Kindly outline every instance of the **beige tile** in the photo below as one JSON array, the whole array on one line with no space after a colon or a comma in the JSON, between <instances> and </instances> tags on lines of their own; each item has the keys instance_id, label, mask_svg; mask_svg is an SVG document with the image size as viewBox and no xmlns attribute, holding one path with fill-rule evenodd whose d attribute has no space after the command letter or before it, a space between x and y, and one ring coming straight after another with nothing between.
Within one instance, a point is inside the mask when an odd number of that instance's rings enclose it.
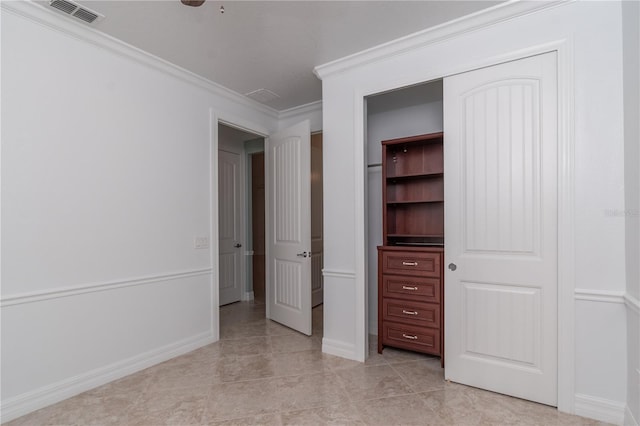
<instances>
[{"instance_id":1,"label":"beige tile","mask_svg":"<svg viewBox=\"0 0 640 426\"><path fill-rule=\"evenodd\" d=\"M241 323L221 324L220 332L221 334L221 339L237 339L249 337L268 336L275 336L297 334L297 332L276 322L262 318L264 319L254 321Z\"/></svg>"},{"instance_id":2,"label":"beige tile","mask_svg":"<svg viewBox=\"0 0 640 426\"><path fill-rule=\"evenodd\" d=\"M269 414L246 417L235 419L216 421L207 424L214 426L278 426L282 425L280 414L277 413L273 414Z\"/></svg>"},{"instance_id":3,"label":"beige tile","mask_svg":"<svg viewBox=\"0 0 640 426\"><path fill-rule=\"evenodd\" d=\"M391 364L392 369L397 372L412 389L416 392L423 392L444 389L445 385L444 374L444 369L440 366L440 360L432 359L427 360L413 361Z\"/></svg>"},{"instance_id":4,"label":"beige tile","mask_svg":"<svg viewBox=\"0 0 640 426\"><path fill-rule=\"evenodd\" d=\"M200 348L179 357L182 358L189 362L205 362L213 361L221 356L221 342L216 342Z\"/></svg>"},{"instance_id":5,"label":"beige tile","mask_svg":"<svg viewBox=\"0 0 640 426\"><path fill-rule=\"evenodd\" d=\"M306 408L321 407L339 403L347 400L347 395L344 391L336 375L332 373L324 373L322 374L314 374L286 377L279 379L275 381L276 393L281 400L279 403L280 411L285 411L298 410Z\"/></svg>"},{"instance_id":6,"label":"beige tile","mask_svg":"<svg viewBox=\"0 0 640 426\"><path fill-rule=\"evenodd\" d=\"M127 414L126 425L192 425L203 424L203 416L205 412L206 403L210 389L209 387L195 387L184 389L173 389L148 392L139 399L133 408L131 408Z\"/></svg>"},{"instance_id":7,"label":"beige tile","mask_svg":"<svg viewBox=\"0 0 640 426\"><path fill-rule=\"evenodd\" d=\"M300 333L274 321L267 321L267 332L269 336L295 335Z\"/></svg>"},{"instance_id":8,"label":"beige tile","mask_svg":"<svg viewBox=\"0 0 640 426\"><path fill-rule=\"evenodd\" d=\"M281 353L276 353L272 354L273 362L273 367L275 376L298 375L325 372L329 372L331 369L330 364L319 350L309 350L307 351Z\"/></svg>"},{"instance_id":9,"label":"beige tile","mask_svg":"<svg viewBox=\"0 0 640 426\"><path fill-rule=\"evenodd\" d=\"M219 357L212 361L202 362L193 361L189 358L177 358L173 360L145 370L146 374L149 375L149 383L147 389L153 391L165 389L184 388L188 388L196 386L208 386L221 381L216 366L220 361Z\"/></svg>"},{"instance_id":10,"label":"beige tile","mask_svg":"<svg viewBox=\"0 0 640 426\"><path fill-rule=\"evenodd\" d=\"M285 411L298 410L335 404L344 401L347 397L334 374L316 374L265 379L260 380L229 383L215 386L208 402L208 421L214 421L238 418Z\"/></svg>"},{"instance_id":11,"label":"beige tile","mask_svg":"<svg viewBox=\"0 0 640 426\"><path fill-rule=\"evenodd\" d=\"M314 350L321 350L321 344L319 338L312 336L307 336L300 333L280 336L270 336L271 346L273 353L277 353L292 352Z\"/></svg>"},{"instance_id":12,"label":"beige tile","mask_svg":"<svg viewBox=\"0 0 640 426\"><path fill-rule=\"evenodd\" d=\"M272 379L261 379L259 380L225 383L216 386L212 389L207 403L206 416L207 421L210 422L255 416L279 412L277 397L275 396L276 388Z\"/></svg>"},{"instance_id":13,"label":"beige tile","mask_svg":"<svg viewBox=\"0 0 640 426\"><path fill-rule=\"evenodd\" d=\"M376 399L386 397L413 393L413 391L395 371L388 365L383 365L365 366L361 365L349 369L337 370L336 373L340 379L345 389L352 400Z\"/></svg>"},{"instance_id":14,"label":"beige tile","mask_svg":"<svg viewBox=\"0 0 640 426\"><path fill-rule=\"evenodd\" d=\"M114 395L104 396L95 396L85 393L50 406L8 423L13 426L34 425L108 425L127 424L126 414L135 402L123 396Z\"/></svg>"},{"instance_id":15,"label":"beige tile","mask_svg":"<svg viewBox=\"0 0 640 426\"><path fill-rule=\"evenodd\" d=\"M340 357L327 354L322 354L326 365L328 365L331 369L335 371L339 370L348 369L364 365L363 363L356 361Z\"/></svg>"},{"instance_id":16,"label":"beige tile","mask_svg":"<svg viewBox=\"0 0 640 426\"><path fill-rule=\"evenodd\" d=\"M368 425L439 425L454 424L442 422L444 420L430 410L425 401L417 394L406 395L373 400L359 401L354 403L364 423Z\"/></svg>"},{"instance_id":17,"label":"beige tile","mask_svg":"<svg viewBox=\"0 0 640 426\"><path fill-rule=\"evenodd\" d=\"M267 330L268 324L266 320L262 319L262 320L241 323L221 324L220 329L220 339L236 339L250 337L267 336L268 334Z\"/></svg>"},{"instance_id":18,"label":"beige tile","mask_svg":"<svg viewBox=\"0 0 640 426\"><path fill-rule=\"evenodd\" d=\"M448 424L467 425L504 424L517 424L519 419L512 411L505 410L500 405L469 388L463 389L459 387L452 388L444 387L446 389L429 392L419 394L425 401L428 407Z\"/></svg>"},{"instance_id":19,"label":"beige tile","mask_svg":"<svg viewBox=\"0 0 640 426\"><path fill-rule=\"evenodd\" d=\"M271 354L257 354L259 355L237 356L226 356L221 358L217 367L217 374L220 378L222 382L232 382L246 380L252 380L275 376L274 363Z\"/></svg>"},{"instance_id":20,"label":"beige tile","mask_svg":"<svg viewBox=\"0 0 640 426\"><path fill-rule=\"evenodd\" d=\"M600 425L606 424L597 421L559 412L556 408L541 404L483 390L469 387L463 387L464 391L473 401L474 406L483 407L489 407L492 412L499 413L505 418L509 418L514 424L529 425L573 425L577 426L588 425ZM481 415L488 421L492 420L491 416L483 413ZM479 411L483 412L484 408Z\"/></svg>"},{"instance_id":21,"label":"beige tile","mask_svg":"<svg viewBox=\"0 0 640 426\"><path fill-rule=\"evenodd\" d=\"M351 403L345 402L338 404L324 407L295 411L285 412L281 413L282 425L365 425L354 406Z\"/></svg>"},{"instance_id":22,"label":"beige tile","mask_svg":"<svg viewBox=\"0 0 640 426\"><path fill-rule=\"evenodd\" d=\"M377 349L374 349L369 351L369 355L365 362L366 365L375 365L388 364L387 360L386 360L382 354L377 353Z\"/></svg>"},{"instance_id":23,"label":"beige tile","mask_svg":"<svg viewBox=\"0 0 640 426\"><path fill-rule=\"evenodd\" d=\"M603 423L562 413L554 408L457 384L444 382L437 358L386 347L383 355L377 354L376 336L370 336L370 356L365 364L320 353L322 313L317 307L313 311L314 336L307 337L264 318L264 305L243 302L221 308L221 328L228 338L27 415L8 423L12 426L33 425L108 425L211 424L244 425L317 424L366 424L395 425L399 424L474 425L556 425L589 426Z\"/></svg>"},{"instance_id":24,"label":"beige tile","mask_svg":"<svg viewBox=\"0 0 640 426\"><path fill-rule=\"evenodd\" d=\"M387 362L391 364L393 363L411 361L424 360L433 359L434 357L425 354L396 348L388 347L384 347L382 355Z\"/></svg>"},{"instance_id":25,"label":"beige tile","mask_svg":"<svg viewBox=\"0 0 640 426\"><path fill-rule=\"evenodd\" d=\"M229 340L221 341L222 346L221 351L222 356L245 356L270 353L271 351L271 346L268 337L252 337L250 338L245 338L234 340Z\"/></svg>"}]
</instances>

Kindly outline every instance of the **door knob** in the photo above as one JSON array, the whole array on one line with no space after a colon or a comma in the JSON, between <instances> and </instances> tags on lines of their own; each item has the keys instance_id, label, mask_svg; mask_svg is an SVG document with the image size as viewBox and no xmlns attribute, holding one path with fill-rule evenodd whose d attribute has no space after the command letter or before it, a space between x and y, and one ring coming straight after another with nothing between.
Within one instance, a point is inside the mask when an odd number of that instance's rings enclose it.
<instances>
[{"instance_id":1,"label":"door knob","mask_svg":"<svg viewBox=\"0 0 640 426\"><path fill-rule=\"evenodd\" d=\"M309 252L309 254L305 251L306 252L298 253L297 256L300 257L305 257L303 258L309 257L307 256L311 254Z\"/></svg>"},{"instance_id":2,"label":"door knob","mask_svg":"<svg viewBox=\"0 0 640 426\"><path fill-rule=\"evenodd\" d=\"M448 267L451 271L455 271L457 269L457 265L453 263L450 263L448 266Z\"/></svg>"},{"instance_id":3,"label":"door knob","mask_svg":"<svg viewBox=\"0 0 640 426\"><path fill-rule=\"evenodd\" d=\"M239 248L243 246L239 243L237 243L233 246L236 248Z\"/></svg>"}]
</instances>

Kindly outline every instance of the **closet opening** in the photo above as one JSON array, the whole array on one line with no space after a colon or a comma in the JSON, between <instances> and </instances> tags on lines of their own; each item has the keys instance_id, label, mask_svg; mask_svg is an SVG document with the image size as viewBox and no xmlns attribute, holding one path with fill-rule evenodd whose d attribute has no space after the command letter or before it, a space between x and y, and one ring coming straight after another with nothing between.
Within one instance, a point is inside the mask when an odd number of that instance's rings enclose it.
<instances>
[{"instance_id":1,"label":"closet opening","mask_svg":"<svg viewBox=\"0 0 640 426\"><path fill-rule=\"evenodd\" d=\"M365 162L367 175L365 181L365 221L367 225L367 248L366 267L368 327L370 354L378 347L379 331L378 322L382 315L381 309L385 309L379 299L382 295L378 294L378 246L384 245L383 218L383 209L392 194L387 194L387 200L383 200L383 175L382 142L421 135L435 134L443 131L443 109L442 80L436 80L412 86L365 97ZM402 214L414 207L408 207L411 201L425 201L419 200L404 199L405 205L399 202L400 208L395 214ZM422 223L429 220L415 216L404 221L418 221ZM417 209L432 209L433 205L417 206ZM412 338L416 333L403 333ZM396 190L407 191L406 186ZM393 196L402 197L406 196L399 193ZM407 185L411 186L413 181L408 180ZM421 229L427 225L418 225ZM408 241L415 241L412 236ZM398 229L398 233L405 232Z\"/></svg>"}]
</instances>

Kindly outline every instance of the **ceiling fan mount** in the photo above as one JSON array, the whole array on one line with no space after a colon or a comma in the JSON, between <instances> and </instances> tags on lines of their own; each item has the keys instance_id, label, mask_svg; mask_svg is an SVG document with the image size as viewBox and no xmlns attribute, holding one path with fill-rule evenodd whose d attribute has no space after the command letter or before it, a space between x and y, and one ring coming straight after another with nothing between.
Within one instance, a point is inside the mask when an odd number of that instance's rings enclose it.
<instances>
[{"instance_id":1,"label":"ceiling fan mount","mask_svg":"<svg viewBox=\"0 0 640 426\"><path fill-rule=\"evenodd\" d=\"M201 6L205 1L206 0L181 0L181 3L188 6L197 7Z\"/></svg>"}]
</instances>

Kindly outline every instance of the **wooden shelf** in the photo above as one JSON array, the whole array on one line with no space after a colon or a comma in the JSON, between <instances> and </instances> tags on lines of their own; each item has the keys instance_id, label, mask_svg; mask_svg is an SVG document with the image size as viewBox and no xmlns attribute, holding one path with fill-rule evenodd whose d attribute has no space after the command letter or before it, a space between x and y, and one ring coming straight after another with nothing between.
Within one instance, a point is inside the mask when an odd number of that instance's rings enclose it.
<instances>
[{"instance_id":1,"label":"wooden shelf","mask_svg":"<svg viewBox=\"0 0 640 426\"><path fill-rule=\"evenodd\" d=\"M387 201L388 206L389 205L406 204L415 204L434 203L442 203L445 201L441 200L409 200L407 201Z\"/></svg>"},{"instance_id":2,"label":"wooden shelf","mask_svg":"<svg viewBox=\"0 0 640 426\"><path fill-rule=\"evenodd\" d=\"M416 174L411 174L391 176L387 176L386 178L389 183L394 183L393 181L397 180L400 181L416 179L433 179L443 177L445 173L439 172L435 173L430 173L426 174L422 173Z\"/></svg>"}]
</instances>

